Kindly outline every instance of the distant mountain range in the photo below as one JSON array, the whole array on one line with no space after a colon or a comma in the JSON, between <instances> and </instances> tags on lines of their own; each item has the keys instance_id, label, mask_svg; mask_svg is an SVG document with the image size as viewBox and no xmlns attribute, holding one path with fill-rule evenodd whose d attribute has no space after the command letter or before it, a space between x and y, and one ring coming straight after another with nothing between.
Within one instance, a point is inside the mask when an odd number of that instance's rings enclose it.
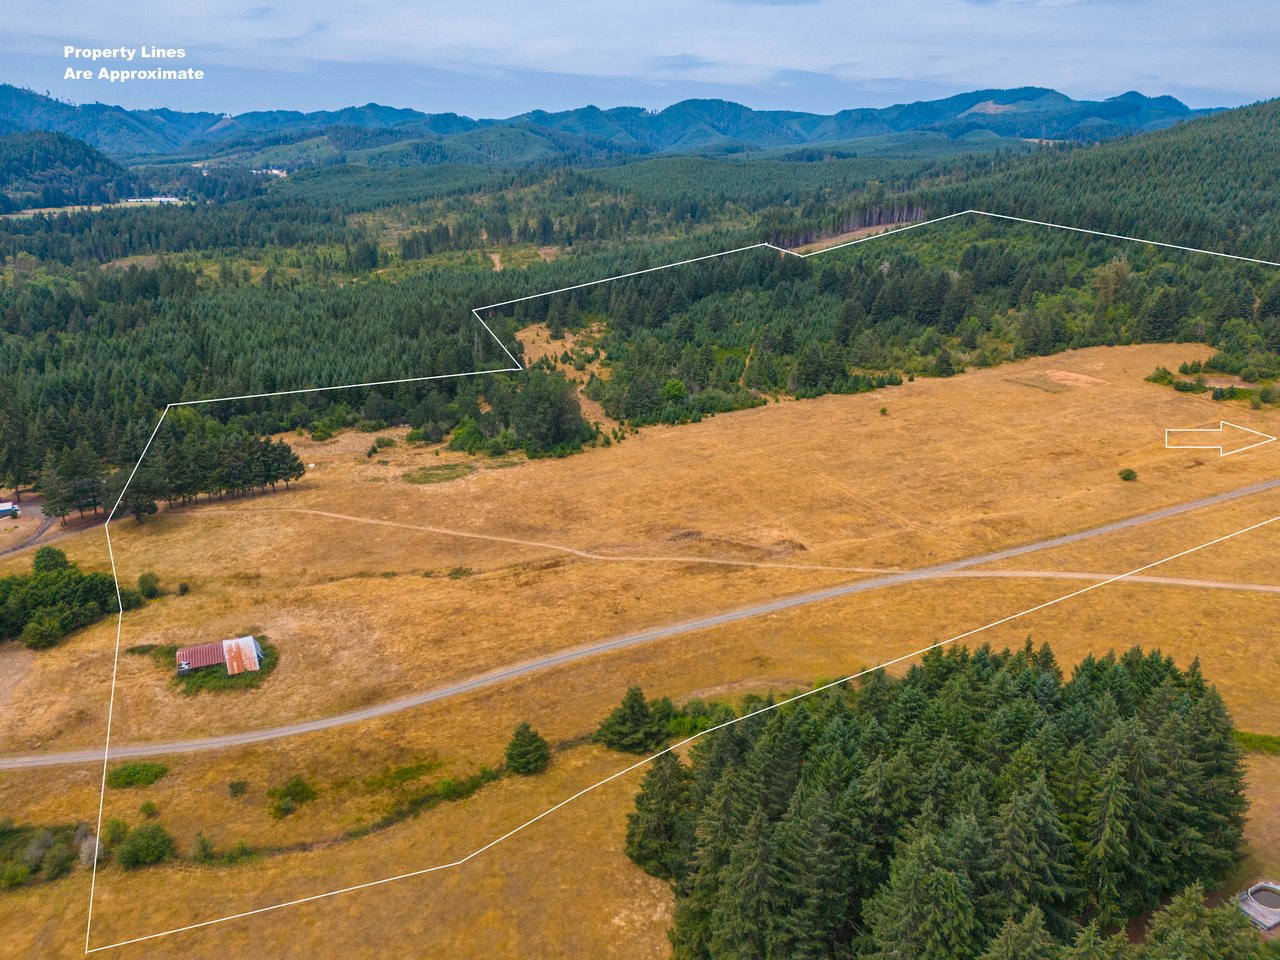
<instances>
[{"instance_id":1,"label":"distant mountain range","mask_svg":"<svg viewBox=\"0 0 1280 960\"><path fill-rule=\"evenodd\" d=\"M1079 101L1050 89L1034 87L975 91L935 101L846 110L830 115L749 108L724 100L686 100L656 112L630 106L602 110L591 106L560 112L535 111L504 119L473 119L452 113L436 114L372 104L329 112L257 111L234 116L163 109L133 110L102 104L74 105L9 85L0 85L0 135L36 130L69 134L115 158L136 161L171 159L217 159L246 166L297 166L357 159L372 165L400 166L444 162L500 164L677 153L732 153L855 141L917 131L954 139L979 135L1025 139L1098 140L1165 127L1211 110L1193 110L1171 96L1148 97L1133 91L1102 101Z\"/></svg>"}]
</instances>

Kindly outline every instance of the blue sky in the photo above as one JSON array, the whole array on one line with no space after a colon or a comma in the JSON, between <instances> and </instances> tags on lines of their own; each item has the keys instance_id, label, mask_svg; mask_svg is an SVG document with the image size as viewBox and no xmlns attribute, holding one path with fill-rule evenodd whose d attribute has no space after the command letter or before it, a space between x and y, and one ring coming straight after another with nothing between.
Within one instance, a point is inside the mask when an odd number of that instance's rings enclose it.
<instances>
[{"instance_id":1,"label":"blue sky","mask_svg":"<svg viewBox=\"0 0 1280 960\"><path fill-rule=\"evenodd\" d=\"M1148 94L1172 94L1194 106L1235 105L1280 95L1280 31L1274 0L1242 0L1216 5L1197 0L729 0L654 0L623 3L594 0L453 0L188 0L178 3L149 0L6 0L0 13L0 79L72 100L232 112L280 108L314 110L370 102L487 117L585 105L661 107L688 97L725 97L759 108L788 108L821 112L923 99L984 87L1049 86L1079 98L1105 98L1134 88ZM66 44L94 47L155 45L186 48L185 65L206 71L202 82L67 82L63 57Z\"/></svg>"}]
</instances>

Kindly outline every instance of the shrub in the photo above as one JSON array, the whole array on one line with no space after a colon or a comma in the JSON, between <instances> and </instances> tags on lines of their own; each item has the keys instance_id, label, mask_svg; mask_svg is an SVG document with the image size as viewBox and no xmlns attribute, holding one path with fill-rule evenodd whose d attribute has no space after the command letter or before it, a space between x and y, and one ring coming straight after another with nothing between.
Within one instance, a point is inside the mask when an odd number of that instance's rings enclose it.
<instances>
[{"instance_id":1,"label":"shrub","mask_svg":"<svg viewBox=\"0 0 1280 960\"><path fill-rule=\"evenodd\" d=\"M281 819L296 811L299 806L315 799L318 795L317 791L299 775L295 775L282 785L266 791L270 802L268 811L273 818Z\"/></svg>"},{"instance_id":2,"label":"shrub","mask_svg":"<svg viewBox=\"0 0 1280 960\"><path fill-rule=\"evenodd\" d=\"M107 777L107 785L113 788L127 788L152 785L168 773L167 765L157 763L137 762L129 762L121 765L110 771Z\"/></svg>"},{"instance_id":3,"label":"shrub","mask_svg":"<svg viewBox=\"0 0 1280 960\"><path fill-rule=\"evenodd\" d=\"M223 862L227 864L233 864L247 860L256 856L255 850L242 840L235 843L222 858Z\"/></svg>"},{"instance_id":4,"label":"shrub","mask_svg":"<svg viewBox=\"0 0 1280 960\"><path fill-rule=\"evenodd\" d=\"M117 860L124 869L129 870L160 863L172 858L174 854L174 843L172 838L159 823L145 823L130 832L117 848L116 855Z\"/></svg>"},{"instance_id":5,"label":"shrub","mask_svg":"<svg viewBox=\"0 0 1280 960\"><path fill-rule=\"evenodd\" d=\"M1137 480L1137 472L1131 468L1124 468L1120 470L1118 475L1120 480L1127 482L1132 482Z\"/></svg>"},{"instance_id":6,"label":"shrub","mask_svg":"<svg viewBox=\"0 0 1280 960\"><path fill-rule=\"evenodd\" d=\"M526 722L522 722L517 727L506 749L506 764L508 769L515 773L527 775L539 773L546 769L551 759L549 743Z\"/></svg>"},{"instance_id":7,"label":"shrub","mask_svg":"<svg viewBox=\"0 0 1280 960\"><path fill-rule=\"evenodd\" d=\"M69 569L71 564L63 551L54 547L47 546L37 549L33 561L33 570L36 574L47 573Z\"/></svg>"},{"instance_id":8,"label":"shrub","mask_svg":"<svg viewBox=\"0 0 1280 960\"><path fill-rule=\"evenodd\" d=\"M148 600L156 598L160 592L158 576L152 572L146 572L141 574L138 580L138 592L143 598Z\"/></svg>"},{"instance_id":9,"label":"shrub","mask_svg":"<svg viewBox=\"0 0 1280 960\"><path fill-rule=\"evenodd\" d=\"M109 848L114 847L125 839L129 831L128 825L124 821L117 818L109 818L103 826L100 838L102 846Z\"/></svg>"},{"instance_id":10,"label":"shrub","mask_svg":"<svg viewBox=\"0 0 1280 960\"><path fill-rule=\"evenodd\" d=\"M190 591L190 586L188 582L183 581L178 584L178 594L181 596L186 596Z\"/></svg>"},{"instance_id":11,"label":"shrub","mask_svg":"<svg viewBox=\"0 0 1280 960\"><path fill-rule=\"evenodd\" d=\"M25 864L10 862L0 871L0 888L11 889L24 885L30 880L32 872Z\"/></svg>"},{"instance_id":12,"label":"shrub","mask_svg":"<svg viewBox=\"0 0 1280 960\"><path fill-rule=\"evenodd\" d=\"M53 846L54 840L52 832L46 829L34 835L30 840L23 855L23 859L27 867L33 871L39 868L48 850Z\"/></svg>"},{"instance_id":13,"label":"shrub","mask_svg":"<svg viewBox=\"0 0 1280 960\"><path fill-rule=\"evenodd\" d=\"M141 815L148 819L155 819L159 814L159 810L156 804L152 801L148 800L143 802L140 806L139 811Z\"/></svg>"},{"instance_id":14,"label":"shrub","mask_svg":"<svg viewBox=\"0 0 1280 960\"><path fill-rule=\"evenodd\" d=\"M51 845L45 853L41 863L41 873L44 879L49 880L57 879L70 872L77 858L77 852L72 843L62 840Z\"/></svg>"},{"instance_id":15,"label":"shrub","mask_svg":"<svg viewBox=\"0 0 1280 960\"><path fill-rule=\"evenodd\" d=\"M248 783L243 780L232 781L228 785L228 789L230 796L235 797L243 796L247 791L248 787Z\"/></svg>"},{"instance_id":16,"label":"shrub","mask_svg":"<svg viewBox=\"0 0 1280 960\"><path fill-rule=\"evenodd\" d=\"M214 858L215 850L213 844L202 832L197 832L195 839L195 850L192 858L197 862L202 863L208 862Z\"/></svg>"},{"instance_id":17,"label":"shrub","mask_svg":"<svg viewBox=\"0 0 1280 960\"><path fill-rule=\"evenodd\" d=\"M62 612L65 608L55 608L43 609L29 620L23 628L19 638L24 645L31 649L43 649L53 646L65 633Z\"/></svg>"}]
</instances>

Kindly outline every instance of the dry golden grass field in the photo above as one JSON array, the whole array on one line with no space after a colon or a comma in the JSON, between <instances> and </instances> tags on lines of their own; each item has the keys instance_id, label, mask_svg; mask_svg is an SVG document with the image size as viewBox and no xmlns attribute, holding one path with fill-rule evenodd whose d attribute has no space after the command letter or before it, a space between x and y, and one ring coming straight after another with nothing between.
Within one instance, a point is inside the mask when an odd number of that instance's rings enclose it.
<instances>
[{"instance_id":1,"label":"dry golden grass field","mask_svg":"<svg viewBox=\"0 0 1280 960\"><path fill-rule=\"evenodd\" d=\"M1080 351L859 396L779 403L678 428L649 428L619 444L562 460L474 460L400 442L367 459L368 435L345 435L322 444L290 437L310 470L294 491L163 512L143 525L111 525L121 580L153 569L170 593L124 618L120 647L262 633L281 649L280 665L259 690L183 697L149 657L121 654L112 729L113 745L230 733L321 717L449 683L558 650L894 570L915 568L1095 526L1274 477L1280 443L1221 460L1214 452L1164 450L1163 429L1215 424L1220 416L1266 431L1268 416L1142 382L1153 367L1188 358L1185 344ZM631 761L581 742L630 682L677 699L796 689L872 666L1095 583L1061 574L1115 575L1280 514L1280 489L945 578L877 590L630 646L386 717L268 743L166 757L171 772L151 787L106 791L106 813L136 823L147 800L187 854L200 830L222 851L237 842L298 849L231 866L176 865L131 873L104 867L95 894L94 943L107 943L444 863L463 856ZM121 949L118 956L665 956L670 894L623 857L625 817L639 772L587 795L461 867ZM1197 655L1242 728L1271 734L1280 654L1269 629L1280 613L1280 593L1210 587L1197 581L1280 586L1273 567L1280 522L1145 572L1164 581L1113 583L972 637L998 647L1048 639L1064 662L1141 642L1188 662ZM0 649L0 755L102 747L117 627L102 622L37 655ZM339 840L342 833L370 825L415 787L498 763L513 725L527 718L560 748L547 775L498 782L361 840ZM0 928L20 931L14 956L73 956L82 952L87 870L58 882L0 895ZM101 764L0 772L0 810L22 823L96 821ZM1280 868L1280 759L1250 757L1253 863ZM266 790L296 772L317 786L320 797L283 821L268 816ZM102 570L107 561L100 529L58 541L77 563ZM25 568L30 552L0 559L0 574ZM407 785L390 784L395 770L417 772ZM1117 479L1122 466L1139 472L1133 484Z\"/></svg>"}]
</instances>

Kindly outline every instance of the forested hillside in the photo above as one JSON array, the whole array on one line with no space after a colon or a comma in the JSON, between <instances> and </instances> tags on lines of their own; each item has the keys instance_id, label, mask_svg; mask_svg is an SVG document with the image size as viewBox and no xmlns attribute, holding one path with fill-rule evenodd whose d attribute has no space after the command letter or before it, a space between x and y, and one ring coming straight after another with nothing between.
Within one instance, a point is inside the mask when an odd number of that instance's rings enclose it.
<instances>
[{"instance_id":1,"label":"forested hillside","mask_svg":"<svg viewBox=\"0 0 1280 960\"><path fill-rule=\"evenodd\" d=\"M103 104L73 105L0 84L0 124L15 130L46 130L72 134L113 155L141 158L164 155L209 159L245 167L284 166L292 168L340 162L385 166L412 166L456 162L484 165L528 164L541 162L596 163L647 154L698 152L732 154L808 144L850 142L919 130L949 140L977 133L997 137L1093 141L1162 127L1212 111L1192 110L1171 96L1147 97L1133 91L1102 101L1078 101L1050 89L1032 87L974 91L938 100L841 111L831 115L752 109L724 100L687 100L657 111L632 106L602 110L593 106L558 112L535 111L504 119L472 119L451 113L433 114L375 104L309 113L283 110L255 111L233 116L165 110L130 110Z\"/></svg>"},{"instance_id":2,"label":"forested hillside","mask_svg":"<svg viewBox=\"0 0 1280 960\"><path fill-rule=\"evenodd\" d=\"M1183 671L1157 652L1084 659L1066 682L1049 647L1028 645L1019 652L933 650L899 682L873 671L854 689L838 688L781 709L756 713L766 702L747 703L745 720L710 734L690 748L688 763L667 753L646 774L627 825L627 852L644 870L673 883L677 902L671 938L677 960L700 958L868 957L877 960L968 960L1147 957L1188 960L1166 928L1179 919L1161 920L1148 948L1133 949L1120 937L1103 941L1132 918L1192 884L1218 883L1240 854L1246 802L1241 764L1222 699L1194 665ZM1223 911L1214 940L1215 956L1252 957L1263 953L1241 915Z\"/></svg>"},{"instance_id":3,"label":"forested hillside","mask_svg":"<svg viewBox=\"0 0 1280 960\"><path fill-rule=\"evenodd\" d=\"M1275 202L1277 165L1274 146L1280 136L1280 100L1273 100L1181 124L1170 129L1103 144L1045 149L998 170L971 177L950 178L910 193L911 199L935 215L973 208L1274 260L1280 236L1280 210ZM835 231L858 221L869 205L860 197L824 212L821 229ZM806 234L813 229L812 219L795 215L796 229L778 223L772 234L779 241Z\"/></svg>"},{"instance_id":4,"label":"forested hillside","mask_svg":"<svg viewBox=\"0 0 1280 960\"><path fill-rule=\"evenodd\" d=\"M0 137L0 214L35 207L51 207L115 202L135 192L138 184L137 177L98 151L71 137L55 133L29 132Z\"/></svg>"},{"instance_id":5,"label":"forested hillside","mask_svg":"<svg viewBox=\"0 0 1280 960\"><path fill-rule=\"evenodd\" d=\"M467 165L378 170L343 165L269 182L176 167L211 199L193 205L34 216L0 221L0 327L0 474L7 485L37 483L46 457L85 442L107 465L130 464L166 402L492 369L511 362L471 316L470 309L771 239L791 243L873 224L914 222L972 206L1219 249L1275 256L1274 157L1280 103L1268 103L1105 144L1043 149L1025 157L1000 151L921 156L780 155L764 161L669 157L605 169L485 169ZM532 322L589 338L598 368L585 390L621 423L679 422L760 403L771 396L866 390L1070 347L1144 341L1207 340L1220 350L1204 371L1234 374L1251 387L1221 397L1266 406L1275 402L1280 363L1280 278L1274 268L971 217L805 260L762 249L525 302L485 317L505 345L518 354L515 330ZM585 352L564 353L521 376L441 381L220 404L209 411L254 433L366 423L406 424L433 441L466 424L466 448L564 453L602 436L583 429L572 385L553 370L586 369Z\"/></svg>"}]
</instances>

